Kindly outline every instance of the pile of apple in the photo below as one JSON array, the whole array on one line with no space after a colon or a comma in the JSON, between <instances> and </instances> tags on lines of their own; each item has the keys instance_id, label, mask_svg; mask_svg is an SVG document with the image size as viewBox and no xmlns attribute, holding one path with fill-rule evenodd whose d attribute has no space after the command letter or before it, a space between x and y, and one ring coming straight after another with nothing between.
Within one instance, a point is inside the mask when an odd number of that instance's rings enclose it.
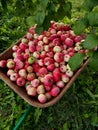
<instances>
[{"instance_id":1,"label":"pile of apple","mask_svg":"<svg viewBox=\"0 0 98 130\"><path fill-rule=\"evenodd\" d=\"M76 53L85 53L81 45L84 40L83 36L76 35L69 25L65 25L65 24L52 21L51 22L51 27L47 30L49 31L42 31L44 32L40 35L39 36L36 32L36 26L38 25L35 25L29 29L28 33L26 34L24 38L22 38L19 44L15 44L12 48L13 53L12 54L12 58L7 60L4 60L4 59L0 61L0 67L3 68L7 68L7 75L11 81L17 84L17 86L25 88L28 95L33 97L37 99L40 103L44 103L47 102L57 96L69 81L72 76L73 76L74 72L73 72L68 64L69 59Z\"/></svg>"}]
</instances>

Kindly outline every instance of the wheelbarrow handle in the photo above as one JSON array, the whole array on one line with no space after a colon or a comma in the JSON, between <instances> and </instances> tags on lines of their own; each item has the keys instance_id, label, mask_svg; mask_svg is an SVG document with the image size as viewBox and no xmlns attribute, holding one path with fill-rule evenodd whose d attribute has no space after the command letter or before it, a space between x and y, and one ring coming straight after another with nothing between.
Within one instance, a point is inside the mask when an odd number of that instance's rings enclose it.
<instances>
[{"instance_id":1,"label":"wheelbarrow handle","mask_svg":"<svg viewBox=\"0 0 98 130\"><path fill-rule=\"evenodd\" d=\"M32 108L32 107L33 106L29 105L24 114L21 116L16 125L13 129L14 130L18 130L21 125L26 118L30 112Z\"/></svg>"}]
</instances>

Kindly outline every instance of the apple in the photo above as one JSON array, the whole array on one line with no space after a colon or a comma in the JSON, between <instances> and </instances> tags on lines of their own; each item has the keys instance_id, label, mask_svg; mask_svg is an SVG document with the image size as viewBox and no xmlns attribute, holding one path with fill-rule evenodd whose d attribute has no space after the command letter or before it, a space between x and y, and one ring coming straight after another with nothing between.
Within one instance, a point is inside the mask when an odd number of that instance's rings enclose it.
<instances>
[{"instance_id":1,"label":"apple","mask_svg":"<svg viewBox=\"0 0 98 130\"><path fill-rule=\"evenodd\" d=\"M37 24L33 25L35 26L29 28L29 32L32 34L35 34L35 30L37 26Z\"/></svg>"},{"instance_id":2,"label":"apple","mask_svg":"<svg viewBox=\"0 0 98 130\"><path fill-rule=\"evenodd\" d=\"M43 40L44 44L48 44L49 42L48 38L45 36L44 35Z\"/></svg>"},{"instance_id":3,"label":"apple","mask_svg":"<svg viewBox=\"0 0 98 130\"><path fill-rule=\"evenodd\" d=\"M33 57L38 59L40 54L40 53L36 51L34 52L33 53Z\"/></svg>"},{"instance_id":4,"label":"apple","mask_svg":"<svg viewBox=\"0 0 98 130\"><path fill-rule=\"evenodd\" d=\"M46 98L45 94L39 94L38 97L38 101L41 103L45 103L47 100L47 96Z\"/></svg>"},{"instance_id":5,"label":"apple","mask_svg":"<svg viewBox=\"0 0 98 130\"><path fill-rule=\"evenodd\" d=\"M45 90L44 85L39 85L37 88L37 93L40 94L44 94L45 92Z\"/></svg>"},{"instance_id":6,"label":"apple","mask_svg":"<svg viewBox=\"0 0 98 130\"><path fill-rule=\"evenodd\" d=\"M25 69L20 69L18 73L20 77L22 77L26 79L27 75L27 73Z\"/></svg>"},{"instance_id":7,"label":"apple","mask_svg":"<svg viewBox=\"0 0 98 130\"><path fill-rule=\"evenodd\" d=\"M40 77L44 77L48 72L47 68L45 67L43 67L39 69L38 74Z\"/></svg>"},{"instance_id":8,"label":"apple","mask_svg":"<svg viewBox=\"0 0 98 130\"><path fill-rule=\"evenodd\" d=\"M23 43L28 43L28 40L26 38L22 38L21 41Z\"/></svg>"},{"instance_id":9,"label":"apple","mask_svg":"<svg viewBox=\"0 0 98 130\"><path fill-rule=\"evenodd\" d=\"M69 54L65 54L64 57L64 61L67 62L69 61L71 56Z\"/></svg>"},{"instance_id":10,"label":"apple","mask_svg":"<svg viewBox=\"0 0 98 130\"><path fill-rule=\"evenodd\" d=\"M36 73L39 72L40 67L38 63L35 62L32 66L33 67L33 71Z\"/></svg>"},{"instance_id":11,"label":"apple","mask_svg":"<svg viewBox=\"0 0 98 130\"><path fill-rule=\"evenodd\" d=\"M36 47L33 42L33 44L28 43L30 44L29 46L29 50L32 54L35 50L36 52ZM31 43L32 43L32 42L31 41Z\"/></svg>"},{"instance_id":12,"label":"apple","mask_svg":"<svg viewBox=\"0 0 98 130\"><path fill-rule=\"evenodd\" d=\"M37 89L33 87L29 87L27 90L27 94L30 96L37 96Z\"/></svg>"},{"instance_id":13,"label":"apple","mask_svg":"<svg viewBox=\"0 0 98 130\"><path fill-rule=\"evenodd\" d=\"M33 35L32 34L28 32L26 35L26 37L28 40L32 40L33 39Z\"/></svg>"},{"instance_id":14,"label":"apple","mask_svg":"<svg viewBox=\"0 0 98 130\"><path fill-rule=\"evenodd\" d=\"M57 32L57 36L60 37L61 37L62 33L62 31L60 30L58 31Z\"/></svg>"},{"instance_id":15,"label":"apple","mask_svg":"<svg viewBox=\"0 0 98 130\"><path fill-rule=\"evenodd\" d=\"M10 80L12 81L16 81L19 76L18 73L13 73L11 74L10 75Z\"/></svg>"},{"instance_id":16,"label":"apple","mask_svg":"<svg viewBox=\"0 0 98 130\"><path fill-rule=\"evenodd\" d=\"M49 45L44 45L44 48L43 48L45 52L49 52L50 48Z\"/></svg>"},{"instance_id":17,"label":"apple","mask_svg":"<svg viewBox=\"0 0 98 130\"><path fill-rule=\"evenodd\" d=\"M69 70L68 71L67 69L66 74L68 77L72 77L73 75L73 71Z\"/></svg>"},{"instance_id":18,"label":"apple","mask_svg":"<svg viewBox=\"0 0 98 130\"><path fill-rule=\"evenodd\" d=\"M64 88L65 84L62 80L59 81L55 84L60 88Z\"/></svg>"},{"instance_id":19,"label":"apple","mask_svg":"<svg viewBox=\"0 0 98 130\"><path fill-rule=\"evenodd\" d=\"M36 33L34 33L33 36L34 39L38 39L38 36L40 36Z\"/></svg>"},{"instance_id":20,"label":"apple","mask_svg":"<svg viewBox=\"0 0 98 130\"><path fill-rule=\"evenodd\" d=\"M60 62L64 61L64 57L63 53L59 52L56 52L54 55L54 59L55 61L60 63Z\"/></svg>"},{"instance_id":21,"label":"apple","mask_svg":"<svg viewBox=\"0 0 98 130\"><path fill-rule=\"evenodd\" d=\"M44 65L48 66L49 65L55 62L54 61L53 59L49 57L45 57L44 60Z\"/></svg>"},{"instance_id":22,"label":"apple","mask_svg":"<svg viewBox=\"0 0 98 130\"><path fill-rule=\"evenodd\" d=\"M43 50L40 54L40 58L43 59L46 57L46 52L44 51Z\"/></svg>"},{"instance_id":23,"label":"apple","mask_svg":"<svg viewBox=\"0 0 98 130\"><path fill-rule=\"evenodd\" d=\"M22 61L24 61L24 53L19 54L21 53L17 53L16 58L17 59L18 59Z\"/></svg>"},{"instance_id":24,"label":"apple","mask_svg":"<svg viewBox=\"0 0 98 130\"><path fill-rule=\"evenodd\" d=\"M35 58L32 56L31 55L28 59L28 63L31 64L33 64L35 62Z\"/></svg>"},{"instance_id":25,"label":"apple","mask_svg":"<svg viewBox=\"0 0 98 130\"><path fill-rule=\"evenodd\" d=\"M25 85L26 81L23 77L18 77L16 81L16 84L21 87Z\"/></svg>"},{"instance_id":26,"label":"apple","mask_svg":"<svg viewBox=\"0 0 98 130\"><path fill-rule=\"evenodd\" d=\"M24 66L24 65L23 61L22 61L18 59L14 59L15 63L15 69L18 70L22 69Z\"/></svg>"},{"instance_id":27,"label":"apple","mask_svg":"<svg viewBox=\"0 0 98 130\"><path fill-rule=\"evenodd\" d=\"M61 52L62 50L60 46L55 46L53 49L54 52Z\"/></svg>"},{"instance_id":28,"label":"apple","mask_svg":"<svg viewBox=\"0 0 98 130\"><path fill-rule=\"evenodd\" d=\"M68 38L65 39L65 44L69 47L73 46L74 43L72 39Z\"/></svg>"},{"instance_id":29,"label":"apple","mask_svg":"<svg viewBox=\"0 0 98 130\"><path fill-rule=\"evenodd\" d=\"M46 53L47 56L51 58L55 57L54 56L54 52L52 51L50 51Z\"/></svg>"},{"instance_id":30,"label":"apple","mask_svg":"<svg viewBox=\"0 0 98 130\"><path fill-rule=\"evenodd\" d=\"M52 97L50 93L51 92L45 92L45 97L46 95L47 100L50 100Z\"/></svg>"},{"instance_id":31,"label":"apple","mask_svg":"<svg viewBox=\"0 0 98 130\"><path fill-rule=\"evenodd\" d=\"M5 60L0 60L0 67L2 68L6 68L7 64L7 61Z\"/></svg>"},{"instance_id":32,"label":"apple","mask_svg":"<svg viewBox=\"0 0 98 130\"><path fill-rule=\"evenodd\" d=\"M60 40L57 38L57 34L52 34L52 35L50 35L50 37L49 37L49 41L53 41L54 40L54 43L52 43L54 46L56 41L59 42ZM56 43L57 45L60 45L60 43ZM56 38L57 38L57 39ZM56 39L56 40L55 39Z\"/></svg>"},{"instance_id":33,"label":"apple","mask_svg":"<svg viewBox=\"0 0 98 130\"><path fill-rule=\"evenodd\" d=\"M73 49L75 49L75 51L79 51L83 48L81 46L77 46Z\"/></svg>"},{"instance_id":34,"label":"apple","mask_svg":"<svg viewBox=\"0 0 98 130\"><path fill-rule=\"evenodd\" d=\"M56 39L53 39L52 43L54 46L58 46L61 45L61 42L59 38L54 38Z\"/></svg>"},{"instance_id":35,"label":"apple","mask_svg":"<svg viewBox=\"0 0 98 130\"><path fill-rule=\"evenodd\" d=\"M60 38L61 38L61 41L65 41L65 39L69 37L69 34L62 34Z\"/></svg>"},{"instance_id":36,"label":"apple","mask_svg":"<svg viewBox=\"0 0 98 130\"><path fill-rule=\"evenodd\" d=\"M55 64L54 63L49 65L48 64L47 68L49 71L53 71L55 68Z\"/></svg>"},{"instance_id":37,"label":"apple","mask_svg":"<svg viewBox=\"0 0 98 130\"><path fill-rule=\"evenodd\" d=\"M45 75L45 76L43 80L43 84L46 86L52 87L51 86L53 85L54 81L53 76L49 74Z\"/></svg>"},{"instance_id":38,"label":"apple","mask_svg":"<svg viewBox=\"0 0 98 130\"><path fill-rule=\"evenodd\" d=\"M76 42L81 42L82 38L81 36L76 36L74 39L75 42L78 43Z\"/></svg>"},{"instance_id":39,"label":"apple","mask_svg":"<svg viewBox=\"0 0 98 130\"><path fill-rule=\"evenodd\" d=\"M64 71L65 73L67 69L66 65L60 65L60 71L64 73Z\"/></svg>"},{"instance_id":40,"label":"apple","mask_svg":"<svg viewBox=\"0 0 98 130\"><path fill-rule=\"evenodd\" d=\"M56 30L52 28L50 28L49 31L51 34L56 34Z\"/></svg>"},{"instance_id":41,"label":"apple","mask_svg":"<svg viewBox=\"0 0 98 130\"><path fill-rule=\"evenodd\" d=\"M40 44L36 46L36 50L39 52L42 52L44 50L43 43L42 45L43 41L41 44L41 40L39 43Z\"/></svg>"},{"instance_id":42,"label":"apple","mask_svg":"<svg viewBox=\"0 0 98 130\"><path fill-rule=\"evenodd\" d=\"M26 60L30 57L30 53L26 53L26 51L23 56L24 60Z\"/></svg>"},{"instance_id":43,"label":"apple","mask_svg":"<svg viewBox=\"0 0 98 130\"><path fill-rule=\"evenodd\" d=\"M13 58L17 58L17 52L13 52L12 54Z\"/></svg>"},{"instance_id":44,"label":"apple","mask_svg":"<svg viewBox=\"0 0 98 130\"><path fill-rule=\"evenodd\" d=\"M7 65L6 63L7 68L12 69L15 67L15 61L13 59L9 59L11 60L7 61Z\"/></svg>"},{"instance_id":45,"label":"apple","mask_svg":"<svg viewBox=\"0 0 98 130\"><path fill-rule=\"evenodd\" d=\"M31 86L30 82L26 82L25 87L27 92L29 88L32 88L32 84Z\"/></svg>"},{"instance_id":46,"label":"apple","mask_svg":"<svg viewBox=\"0 0 98 130\"><path fill-rule=\"evenodd\" d=\"M13 72L14 74L14 70L12 69L8 69L7 74L7 76L10 76Z\"/></svg>"},{"instance_id":47,"label":"apple","mask_svg":"<svg viewBox=\"0 0 98 130\"><path fill-rule=\"evenodd\" d=\"M38 40L44 42L42 41L44 36L43 35L39 35Z\"/></svg>"},{"instance_id":48,"label":"apple","mask_svg":"<svg viewBox=\"0 0 98 130\"><path fill-rule=\"evenodd\" d=\"M34 78L31 82L31 85L34 87L38 87L38 86L40 82L40 80L35 78L35 80Z\"/></svg>"},{"instance_id":49,"label":"apple","mask_svg":"<svg viewBox=\"0 0 98 130\"><path fill-rule=\"evenodd\" d=\"M19 48L24 51L24 50L28 48L28 44L27 43L23 43L23 42L19 44Z\"/></svg>"},{"instance_id":50,"label":"apple","mask_svg":"<svg viewBox=\"0 0 98 130\"><path fill-rule=\"evenodd\" d=\"M62 74L62 78L61 78L64 83L67 83L69 81L69 77L65 74Z\"/></svg>"},{"instance_id":51,"label":"apple","mask_svg":"<svg viewBox=\"0 0 98 130\"><path fill-rule=\"evenodd\" d=\"M55 69L53 72L53 78L56 82L61 80L61 73L59 69Z\"/></svg>"},{"instance_id":52,"label":"apple","mask_svg":"<svg viewBox=\"0 0 98 130\"><path fill-rule=\"evenodd\" d=\"M27 75L27 79L28 81L32 81L35 77L35 74L33 73L28 73Z\"/></svg>"},{"instance_id":53,"label":"apple","mask_svg":"<svg viewBox=\"0 0 98 130\"><path fill-rule=\"evenodd\" d=\"M27 65L26 70L28 73L32 73L33 71L33 67L31 65Z\"/></svg>"},{"instance_id":54,"label":"apple","mask_svg":"<svg viewBox=\"0 0 98 130\"><path fill-rule=\"evenodd\" d=\"M60 88L56 86L54 86L51 90L50 92L51 96L56 97L60 92Z\"/></svg>"},{"instance_id":55,"label":"apple","mask_svg":"<svg viewBox=\"0 0 98 130\"><path fill-rule=\"evenodd\" d=\"M44 64L43 59L39 59L41 60L37 60L37 62L39 65L40 66L44 66Z\"/></svg>"},{"instance_id":56,"label":"apple","mask_svg":"<svg viewBox=\"0 0 98 130\"><path fill-rule=\"evenodd\" d=\"M11 50L16 52L19 48L19 46L17 45L15 45L11 48L13 49Z\"/></svg>"},{"instance_id":57,"label":"apple","mask_svg":"<svg viewBox=\"0 0 98 130\"><path fill-rule=\"evenodd\" d=\"M43 43L44 44L42 40L39 40L37 44L39 44L37 45L42 47ZM36 45L36 47L37 47L37 46Z\"/></svg>"}]
</instances>

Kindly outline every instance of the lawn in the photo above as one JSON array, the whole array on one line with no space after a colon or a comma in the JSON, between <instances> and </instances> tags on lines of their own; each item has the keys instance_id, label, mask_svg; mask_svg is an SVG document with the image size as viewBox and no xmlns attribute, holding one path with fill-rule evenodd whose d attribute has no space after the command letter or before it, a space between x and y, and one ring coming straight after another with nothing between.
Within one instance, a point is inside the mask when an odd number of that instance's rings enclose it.
<instances>
[{"instance_id":1,"label":"lawn","mask_svg":"<svg viewBox=\"0 0 98 130\"><path fill-rule=\"evenodd\" d=\"M72 85L70 88L64 95L59 102L48 108L43 108L45 109L33 107L31 111L21 126L19 130L72 130L94 130L98 129L98 77L98 72L96 72L92 70L90 70L89 66L87 66L84 71L83 71ZM0 130L12 130L17 122L18 120L28 107L30 105L15 93L0 79ZM0 52L2 52L5 50L16 41L26 33L29 26L26 21L26 17L20 17L16 14L15 10L12 9L11 5L11 3L14 8L14 3L10 1L8 5L8 11L2 9L1 4L0 5L1 10L0 11ZM72 3L72 18L71 22L73 22L76 18L80 18L83 14L83 12L79 12L80 8L79 8L82 2L82 0L80 2L76 0L70 0Z\"/></svg>"}]
</instances>

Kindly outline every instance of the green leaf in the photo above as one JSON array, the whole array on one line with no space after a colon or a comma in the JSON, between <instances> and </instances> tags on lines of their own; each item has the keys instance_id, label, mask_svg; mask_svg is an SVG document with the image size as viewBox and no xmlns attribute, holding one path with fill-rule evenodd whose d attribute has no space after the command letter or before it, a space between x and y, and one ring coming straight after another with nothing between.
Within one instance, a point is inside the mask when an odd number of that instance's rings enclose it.
<instances>
[{"instance_id":1,"label":"green leaf","mask_svg":"<svg viewBox=\"0 0 98 130\"><path fill-rule=\"evenodd\" d=\"M89 64L89 65L93 70L98 71L98 50L94 52L92 57L90 57Z\"/></svg>"},{"instance_id":2,"label":"green leaf","mask_svg":"<svg viewBox=\"0 0 98 130\"><path fill-rule=\"evenodd\" d=\"M66 2L66 3L61 4L58 9L56 13L53 15L54 14L50 14L54 16L54 20L56 21L61 20L66 16L70 17L71 15L71 7L72 9L71 4L70 2Z\"/></svg>"},{"instance_id":3,"label":"green leaf","mask_svg":"<svg viewBox=\"0 0 98 130\"><path fill-rule=\"evenodd\" d=\"M82 44L85 49L92 49L98 45L98 36L93 34L89 34L83 43L84 44Z\"/></svg>"},{"instance_id":4,"label":"green leaf","mask_svg":"<svg viewBox=\"0 0 98 130\"><path fill-rule=\"evenodd\" d=\"M73 28L76 35L77 34L78 35L82 33L84 30L86 26L86 22L83 18L82 20L76 22Z\"/></svg>"},{"instance_id":5,"label":"green leaf","mask_svg":"<svg viewBox=\"0 0 98 130\"><path fill-rule=\"evenodd\" d=\"M41 12L36 12L35 15L35 19L38 25L42 25L44 21L45 17L45 12L43 11L39 11Z\"/></svg>"},{"instance_id":6,"label":"green leaf","mask_svg":"<svg viewBox=\"0 0 98 130\"><path fill-rule=\"evenodd\" d=\"M43 9L44 10L45 10L49 1L50 0L38 0L40 1L40 5Z\"/></svg>"},{"instance_id":7,"label":"green leaf","mask_svg":"<svg viewBox=\"0 0 98 130\"><path fill-rule=\"evenodd\" d=\"M71 15L71 12L72 6L71 2L66 2L63 6L64 12L67 14Z\"/></svg>"},{"instance_id":8,"label":"green leaf","mask_svg":"<svg viewBox=\"0 0 98 130\"><path fill-rule=\"evenodd\" d=\"M72 57L70 58L69 63L70 68L71 66L72 71L77 70L82 64L85 57L85 55L81 53L77 53Z\"/></svg>"},{"instance_id":9,"label":"green leaf","mask_svg":"<svg viewBox=\"0 0 98 130\"><path fill-rule=\"evenodd\" d=\"M49 3L48 10L48 11L53 12L57 11L56 10L56 5L53 3Z\"/></svg>"},{"instance_id":10,"label":"green leaf","mask_svg":"<svg viewBox=\"0 0 98 130\"><path fill-rule=\"evenodd\" d=\"M28 16L26 20L27 24L31 27L32 26L34 26L35 22L36 24L35 17L31 16L30 16L29 17Z\"/></svg>"},{"instance_id":11,"label":"green leaf","mask_svg":"<svg viewBox=\"0 0 98 130\"><path fill-rule=\"evenodd\" d=\"M98 0L84 0L83 5L82 5L85 10L90 11L92 10L94 6L98 5Z\"/></svg>"},{"instance_id":12,"label":"green leaf","mask_svg":"<svg viewBox=\"0 0 98 130\"><path fill-rule=\"evenodd\" d=\"M88 18L87 16L89 23L89 25L94 26L98 26L98 12L90 12L89 14L88 12Z\"/></svg>"}]
</instances>

